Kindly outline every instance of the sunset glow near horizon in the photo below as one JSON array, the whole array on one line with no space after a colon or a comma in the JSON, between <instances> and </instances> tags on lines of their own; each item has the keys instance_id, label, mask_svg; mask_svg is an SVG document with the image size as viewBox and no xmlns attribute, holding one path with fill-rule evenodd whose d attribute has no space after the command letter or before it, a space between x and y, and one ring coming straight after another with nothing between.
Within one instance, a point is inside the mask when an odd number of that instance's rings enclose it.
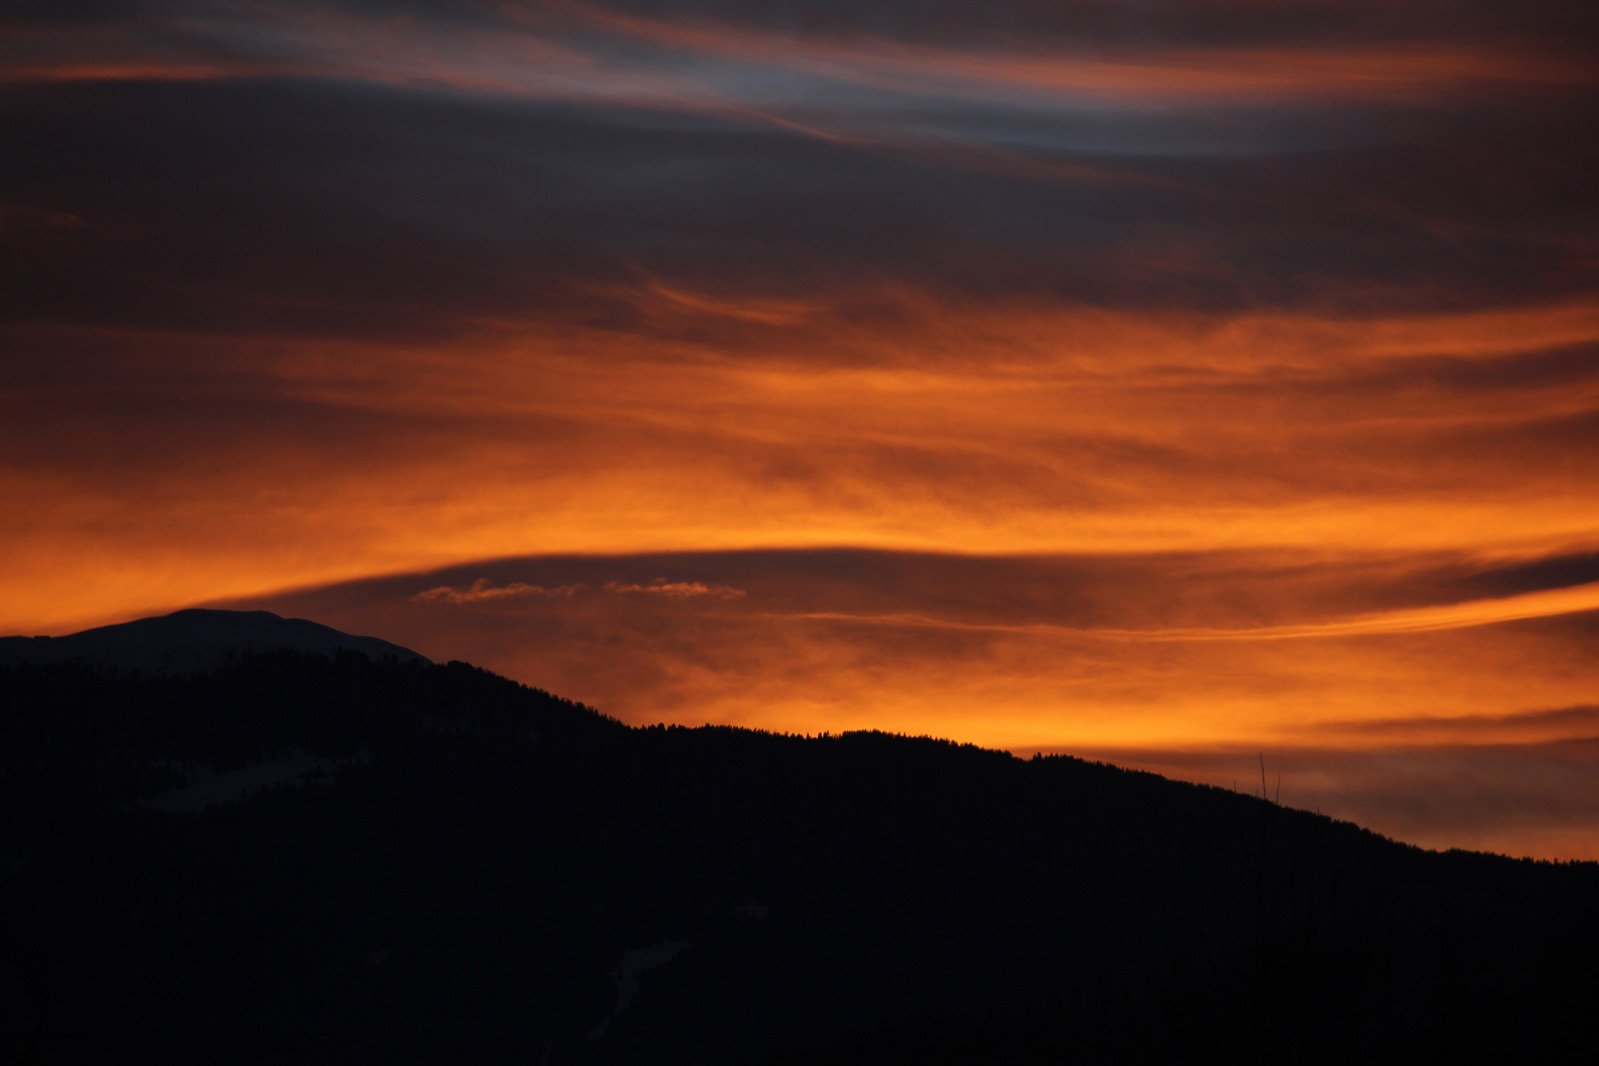
<instances>
[{"instance_id":1,"label":"sunset glow near horizon","mask_svg":"<svg viewBox=\"0 0 1599 1066\"><path fill-rule=\"evenodd\" d=\"M1256 3L1239 0L835 4L787 2L103 2L73 8L28 3L0 19L0 499L0 633L56 634L200 604L277 610L479 664L633 722L721 723L805 733L876 727L1028 752L1067 752L1257 792L1261 757L1282 798L1421 845L1599 859L1599 218L1594 191L1599 19L1588 2Z\"/></svg>"}]
</instances>

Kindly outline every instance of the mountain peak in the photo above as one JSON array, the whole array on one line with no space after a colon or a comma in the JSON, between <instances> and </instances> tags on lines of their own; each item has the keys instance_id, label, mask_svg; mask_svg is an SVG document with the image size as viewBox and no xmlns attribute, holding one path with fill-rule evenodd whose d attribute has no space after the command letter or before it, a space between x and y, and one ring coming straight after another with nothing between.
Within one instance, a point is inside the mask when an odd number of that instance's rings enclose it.
<instances>
[{"instance_id":1,"label":"mountain peak","mask_svg":"<svg viewBox=\"0 0 1599 1066\"><path fill-rule=\"evenodd\" d=\"M377 659L390 654L402 660L429 661L417 652L375 637L351 635L307 619L282 617L269 611L235 611L205 608L188 608L164 615L99 627L60 637L0 637L0 663L83 661L125 668L178 672L209 669L221 664L232 654L284 649L330 657L341 650L356 651Z\"/></svg>"}]
</instances>

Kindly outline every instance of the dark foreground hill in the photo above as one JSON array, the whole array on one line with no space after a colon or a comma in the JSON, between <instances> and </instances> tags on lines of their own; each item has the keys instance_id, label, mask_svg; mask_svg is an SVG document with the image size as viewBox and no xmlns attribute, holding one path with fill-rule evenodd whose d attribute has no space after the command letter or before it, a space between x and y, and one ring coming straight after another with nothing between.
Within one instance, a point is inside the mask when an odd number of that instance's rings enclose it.
<instances>
[{"instance_id":1,"label":"dark foreground hill","mask_svg":"<svg viewBox=\"0 0 1599 1066\"><path fill-rule=\"evenodd\" d=\"M0 1020L12 1062L954 1063L1175 1062L1222 1054L1238 1062L1587 1061L1594 1043L1599 869L1421 852L1303 811L1068 758L1024 760L967 746L871 733L805 739L725 729L634 728L463 664L278 652L239 656L204 674L134 674L82 663L0 666Z\"/></svg>"}]
</instances>

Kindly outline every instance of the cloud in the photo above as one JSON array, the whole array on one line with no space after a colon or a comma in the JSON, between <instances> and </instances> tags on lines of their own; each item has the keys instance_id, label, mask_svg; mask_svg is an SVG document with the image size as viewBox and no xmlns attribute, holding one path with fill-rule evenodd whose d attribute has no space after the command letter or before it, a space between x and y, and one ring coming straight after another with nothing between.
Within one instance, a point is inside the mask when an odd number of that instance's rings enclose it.
<instances>
[{"instance_id":1,"label":"cloud","mask_svg":"<svg viewBox=\"0 0 1599 1066\"><path fill-rule=\"evenodd\" d=\"M1559 860L1599 858L1599 739L1579 738L1516 743L1454 745L1446 743L1349 748L1284 745L1203 750L1117 748L1073 750L1075 754L1256 795L1260 794L1259 759L1264 758L1268 792L1285 804L1351 821L1406 842L1439 849L1456 847Z\"/></svg>"},{"instance_id":2,"label":"cloud","mask_svg":"<svg viewBox=\"0 0 1599 1066\"><path fill-rule=\"evenodd\" d=\"M556 599L567 600L590 589L591 585L581 582L550 586L514 581L496 586L489 578L479 578L466 586L436 586L410 596L413 603L446 603L459 605L512 600L537 599ZM642 595L674 600L705 598L728 600L740 599L747 595L746 590L725 585L717 585L696 581L669 581L661 577L648 583L631 583L612 580L599 586L604 592L617 595Z\"/></svg>"},{"instance_id":3,"label":"cloud","mask_svg":"<svg viewBox=\"0 0 1599 1066\"><path fill-rule=\"evenodd\" d=\"M1307 725L1307 732L1334 738L1354 739L1361 743L1456 745L1541 743L1563 740L1599 740L1599 705L1587 704L1553 709L1517 711L1513 713L1365 719L1320 722Z\"/></svg>"},{"instance_id":4,"label":"cloud","mask_svg":"<svg viewBox=\"0 0 1599 1066\"><path fill-rule=\"evenodd\" d=\"M1321 636L1418 632L1488 625L1576 613L1599 611L1599 582L1565 588L1549 589L1498 598L1387 612L1349 619L1340 619L1308 625L1264 628L1228 634L1243 639L1293 639ZM1210 633L1177 633L1173 639L1209 639Z\"/></svg>"},{"instance_id":5,"label":"cloud","mask_svg":"<svg viewBox=\"0 0 1599 1066\"><path fill-rule=\"evenodd\" d=\"M1592 83L1592 76L1575 54L1541 65L1490 36L1479 42L1404 39L1331 45L1302 40L1266 45L1216 41L1207 46L1145 37L1115 42L1060 35L1043 47L1035 36L982 47L916 39L915 31L883 36L881 20L852 25L845 19L832 33L751 26L732 19L639 16L610 6L562 0L555 9L586 26L679 51L795 71L870 88L954 95L962 90L1055 93L1092 100L1158 102L1180 107L1234 97L1272 101L1304 95L1402 100L1414 94L1457 89L1463 83Z\"/></svg>"},{"instance_id":6,"label":"cloud","mask_svg":"<svg viewBox=\"0 0 1599 1066\"><path fill-rule=\"evenodd\" d=\"M0 237L26 230L81 230L88 224L81 216L69 211L53 210L25 204L0 202Z\"/></svg>"},{"instance_id":7,"label":"cloud","mask_svg":"<svg viewBox=\"0 0 1599 1066\"><path fill-rule=\"evenodd\" d=\"M844 612L805 612L790 616L800 620L897 627L1047 634L1115 640L1196 642L1223 641L1268 641L1423 632L1481 626L1564 615L1599 611L1599 584L1526 593L1495 600L1473 601L1302 624L1255 627L1179 627L1132 629L1103 626L1072 626L1033 622L963 621L913 613L855 614Z\"/></svg>"},{"instance_id":8,"label":"cloud","mask_svg":"<svg viewBox=\"0 0 1599 1066\"><path fill-rule=\"evenodd\" d=\"M1010 99L1030 94L1088 105L1135 102L1188 109L1230 99L1269 103L1304 97L1405 102L1474 88L1478 94L1520 85L1592 83L1591 73L1560 36L1539 25L1539 4L1517 21L1482 25L1475 35L1430 36L1370 19L1312 33L1263 35L1244 18L1198 34L1175 18L1166 33L1097 34L1092 20L1019 20L1047 26L1045 35L1018 28L995 39L987 16L961 34L929 35L919 19L808 19L804 29L764 17L761 4L734 12L675 8L662 17L610 5L563 2L474 10L416 7L407 20L377 15L354 5L197 5L189 12L153 4L141 17L34 23L0 39L16 55L4 78L17 82L294 77L517 97L597 99L680 108L789 109L835 98L841 85L857 96Z\"/></svg>"},{"instance_id":9,"label":"cloud","mask_svg":"<svg viewBox=\"0 0 1599 1066\"><path fill-rule=\"evenodd\" d=\"M440 602L460 605L484 602L531 598L569 598L588 587L581 584L574 584L550 587L517 582L496 586L489 579L480 578L463 588L447 586L434 587L415 594L411 599L418 603L429 603Z\"/></svg>"},{"instance_id":10,"label":"cloud","mask_svg":"<svg viewBox=\"0 0 1599 1066\"><path fill-rule=\"evenodd\" d=\"M623 595L639 594L661 596L670 599L685 599L707 597L727 600L744 598L747 594L746 590L724 585L709 585L700 581L672 582L661 578L648 584L633 584L614 581L607 582L603 587L606 592Z\"/></svg>"}]
</instances>

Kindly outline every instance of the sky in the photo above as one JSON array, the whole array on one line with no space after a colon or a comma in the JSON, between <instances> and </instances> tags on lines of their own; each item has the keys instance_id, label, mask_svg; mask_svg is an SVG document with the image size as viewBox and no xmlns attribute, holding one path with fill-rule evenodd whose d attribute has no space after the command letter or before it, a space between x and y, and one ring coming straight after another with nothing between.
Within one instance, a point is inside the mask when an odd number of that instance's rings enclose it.
<instances>
[{"instance_id":1,"label":"sky","mask_svg":"<svg viewBox=\"0 0 1599 1066\"><path fill-rule=\"evenodd\" d=\"M200 604L277 610L479 664L633 722L723 723L801 733L878 728L1029 752L1066 752L1275 796L1418 844L1599 859L1599 154L1599 8L1577 1L1186 0L411 2L12 2L0 26L0 633L58 634Z\"/></svg>"}]
</instances>

